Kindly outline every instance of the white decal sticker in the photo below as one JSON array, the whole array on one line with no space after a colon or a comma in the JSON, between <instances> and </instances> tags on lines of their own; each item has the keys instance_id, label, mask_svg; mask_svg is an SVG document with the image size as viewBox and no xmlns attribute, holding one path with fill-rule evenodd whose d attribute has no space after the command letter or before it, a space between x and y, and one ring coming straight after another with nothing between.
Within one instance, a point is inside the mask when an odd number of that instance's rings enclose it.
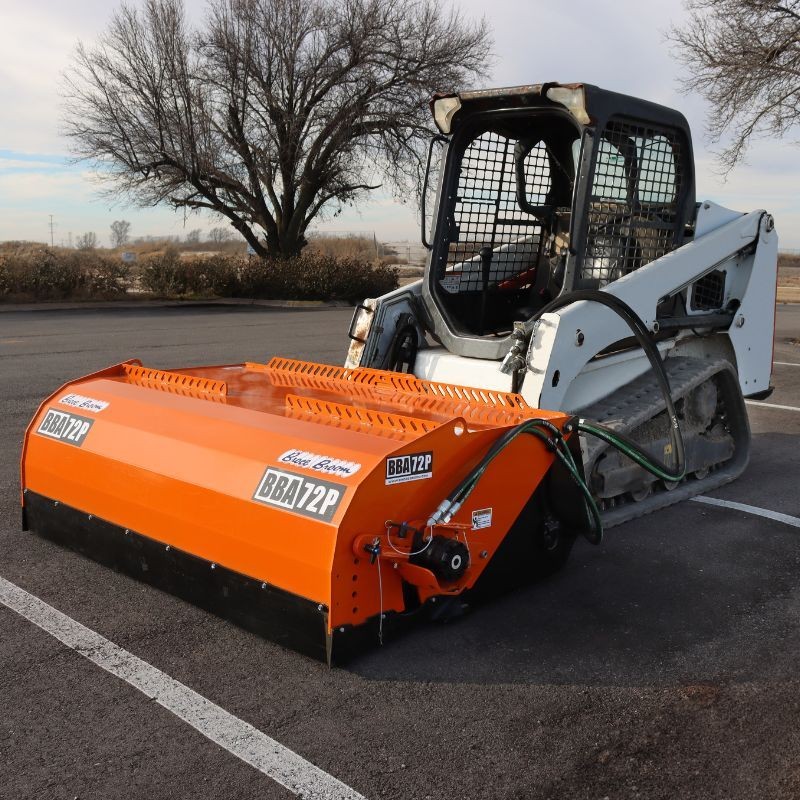
<instances>
[{"instance_id":1,"label":"white decal sticker","mask_svg":"<svg viewBox=\"0 0 800 800\"><path fill-rule=\"evenodd\" d=\"M441 288L445 291L452 294L458 293L460 287L462 272L447 272L440 281Z\"/></svg>"},{"instance_id":2,"label":"white decal sticker","mask_svg":"<svg viewBox=\"0 0 800 800\"><path fill-rule=\"evenodd\" d=\"M344 494L346 486L318 478L312 479L292 472L271 468L267 468L253 496L255 501L280 508L327 522L331 520Z\"/></svg>"},{"instance_id":3,"label":"white decal sticker","mask_svg":"<svg viewBox=\"0 0 800 800\"><path fill-rule=\"evenodd\" d=\"M492 515L493 511L491 507L474 510L472 512L472 530L478 530L491 527L492 523Z\"/></svg>"},{"instance_id":4,"label":"white decal sticker","mask_svg":"<svg viewBox=\"0 0 800 800\"><path fill-rule=\"evenodd\" d=\"M78 394L70 393L59 399L59 403L83 410L95 413L101 412L109 406L108 402L95 399Z\"/></svg>"},{"instance_id":5,"label":"white decal sticker","mask_svg":"<svg viewBox=\"0 0 800 800\"><path fill-rule=\"evenodd\" d=\"M390 457L386 458L385 484L390 485L431 478L432 472L433 452L427 452Z\"/></svg>"},{"instance_id":6,"label":"white decal sticker","mask_svg":"<svg viewBox=\"0 0 800 800\"><path fill-rule=\"evenodd\" d=\"M315 472L344 477L348 477L357 473L362 468L360 463L337 459L301 450L288 450L278 457L278 462L304 468Z\"/></svg>"}]
</instances>

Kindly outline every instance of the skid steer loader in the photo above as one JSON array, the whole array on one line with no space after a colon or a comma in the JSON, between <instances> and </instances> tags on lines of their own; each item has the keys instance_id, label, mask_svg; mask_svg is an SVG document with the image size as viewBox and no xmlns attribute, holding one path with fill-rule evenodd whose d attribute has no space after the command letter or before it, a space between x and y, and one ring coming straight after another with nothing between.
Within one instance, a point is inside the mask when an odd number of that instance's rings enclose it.
<instances>
[{"instance_id":1,"label":"skid steer loader","mask_svg":"<svg viewBox=\"0 0 800 800\"><path fill-rule=\"evenodd\" d=\"M767 212L737 213L708 202L696 203L691 136L684 116L673 110L585 84L551 83L434 97L431 107L438 134L431 143L428 173L437 148L441 154L429 257L423 280L357 306L344 368L275 357L270 362L162 371L129 361L70 383L45 400L27 430L21 464L23 525L123 571L184 596L253 630L329 663L342 660L419 616L446 618L461 613L470 600L552 572L563 566L578 534L598 543L605 528L735 479L746 466L750 435L743 397L765 397L770 391L778 235ZM423 194L423 242L427 239Z\"/></svg>"}]
</instances>

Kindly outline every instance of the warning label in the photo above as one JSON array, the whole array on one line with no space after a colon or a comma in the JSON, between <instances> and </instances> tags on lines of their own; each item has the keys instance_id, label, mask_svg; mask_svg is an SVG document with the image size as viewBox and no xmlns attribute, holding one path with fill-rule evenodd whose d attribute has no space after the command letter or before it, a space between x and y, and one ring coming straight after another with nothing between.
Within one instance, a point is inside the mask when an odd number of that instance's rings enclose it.
<instances>
[{"instance_id":1,"label":"warning label","mask_svg":"<svg viewBox=\"0 0 800 800\"><path fill-rule=\"evenodd\" d=\"M472 530L478 530L491 527L492 523L492 508L483 508L472 511Z\"/></svg>"}]
</instances>

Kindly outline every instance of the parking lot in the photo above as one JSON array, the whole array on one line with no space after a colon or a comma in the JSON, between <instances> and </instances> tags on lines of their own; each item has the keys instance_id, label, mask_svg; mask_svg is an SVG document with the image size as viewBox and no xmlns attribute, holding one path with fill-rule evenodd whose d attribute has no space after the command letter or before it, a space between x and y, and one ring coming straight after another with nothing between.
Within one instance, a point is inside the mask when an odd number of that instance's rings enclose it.
<instances>
[{"instance_id":1,"label":"parking lot","mask_svg":"<svg viewBox=\"0 0 800 800\"><path fill-rule=\"evenodd\" d=\"M132 357L160 368L266 360L275 354L341 364L351 310L211 306L0 313L0 576L127 651L368 798L526 800L530 798L797 798L800 789L800 527L755 513L760 509L800 519L800 305L779 306L772 397L748 406L753 436L751 463L743 479L710 494L755 510L688 502L611 530L600 548L579 540L565 570L548 581L516 592L449 625L427 625L334 671L20 529L18 466L23 430L42 398L68 379ZM161 705L0 603L0 798L290 798L293 793Z\"/></svg>"}]
</instances>

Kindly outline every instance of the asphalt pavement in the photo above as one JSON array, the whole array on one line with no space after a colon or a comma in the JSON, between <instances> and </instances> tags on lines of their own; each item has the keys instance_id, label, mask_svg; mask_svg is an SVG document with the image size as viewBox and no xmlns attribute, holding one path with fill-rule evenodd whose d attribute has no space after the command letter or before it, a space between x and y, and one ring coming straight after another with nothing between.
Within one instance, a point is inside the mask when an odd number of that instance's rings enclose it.
<instances>
[{"instance_id":1,"label":"asphalt pavement","mask_svg":"<svg viewBox=\"0 0 800 800\"><path fill-rule=\"evenodd\" d=\"M338 363L343 361L351 310L197 307L10 312L0 317L0 575L203 695L369 798L506 800L536 798L798 798L800 791L800 528L736 510L688 502L613 529L599 548L579 541L565 570L547 581L515 592L448 625L426 625L338 670L325 667L20 529L18 463L23 430L42 398L68 379L134 356L157 368L267 360L273 354ZM0 604L0 798L289 798L291 793L215 744L156 703ZM753 437L752 460L744 477L711 495L800 517L800 411L749 405ZM800 407L800 306L779 307L772 395L766 403Z\"/></svg>"}]
</instances>

